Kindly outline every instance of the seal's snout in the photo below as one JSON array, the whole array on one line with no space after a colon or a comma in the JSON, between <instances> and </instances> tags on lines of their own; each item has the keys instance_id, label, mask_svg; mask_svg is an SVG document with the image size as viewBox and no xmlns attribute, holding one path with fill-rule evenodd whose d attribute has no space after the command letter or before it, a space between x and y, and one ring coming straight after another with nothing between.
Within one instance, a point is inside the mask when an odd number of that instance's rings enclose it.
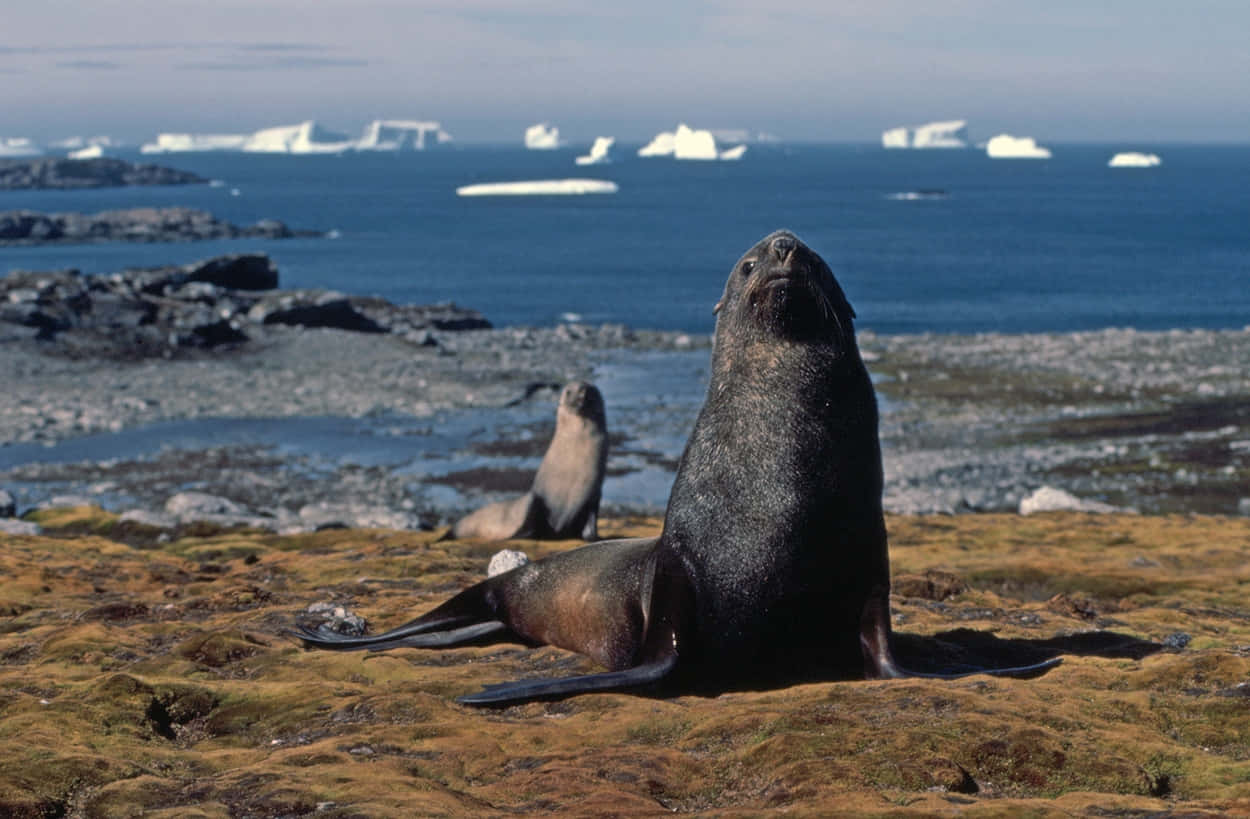
<instances>
[{"instance_id":1,"label":"seal's snout","mask_svg":"<svg viewBox=\"0 0 1250 819\"><path fill-rule=\"evenodd\" d=\"M786 261L793 252L797 244L796 240L793 236L787 235L781 235L772 240L771 249L775 257L780 261Z\"/></svg>"}]
</instances>

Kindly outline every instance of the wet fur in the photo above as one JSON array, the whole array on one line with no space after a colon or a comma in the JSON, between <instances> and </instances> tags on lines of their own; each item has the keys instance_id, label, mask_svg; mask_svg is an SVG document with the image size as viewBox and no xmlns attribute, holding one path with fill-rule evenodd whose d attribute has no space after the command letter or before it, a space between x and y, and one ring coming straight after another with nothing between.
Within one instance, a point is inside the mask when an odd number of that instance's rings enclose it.
<instances>
[{"instance_id":1,"label":"wet fur","mask_svg":"<svg viewBox=\"0 0 1250 819\"><path fill-rule=\"evenodd\" d=\"M708 395L681 460L659 538L603 542L547 558L476 585L407 626L372 638L348 639L320 632L302 631L305 643L326 648L369 648L466 642L487 636L553 644L591 656L610 671L575 678L506 683L460 699L471 704L497 704L597 690L665 684L669 690L717 691L738 685L809 678L905 676L891 650L887 540L881 503L882 477L875 395L855 342L852 309L826 264L789 232L778 231L756 245L735 264L720 298ZM1031 676L1052 662L995 672Z\"/></svg>"},{"instance_id":2,"label":"wet fur","mask_svg":"<svg viewBox=\"0 0 1250 819\"><path fill-rule=\"evenodd\" d=\"M489 504L456 521L447 537L498 540L514 538L598 540L597 519L608 450L604 402L597 388L584 382L572 382L563 389L558 403L556 429L529 491L517 499Z\"/></svg>"}]
</instances>

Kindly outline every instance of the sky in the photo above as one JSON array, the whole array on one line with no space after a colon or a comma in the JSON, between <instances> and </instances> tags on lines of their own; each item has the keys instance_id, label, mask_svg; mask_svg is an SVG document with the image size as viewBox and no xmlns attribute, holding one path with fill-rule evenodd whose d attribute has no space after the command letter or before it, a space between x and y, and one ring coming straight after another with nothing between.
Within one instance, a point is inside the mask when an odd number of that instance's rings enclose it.
<instances>
[{"instance_id":1,"label":"sky","mask_svg":"<svg viewBox=\"0 0 1250 819\"><path fill-rule=\"evenodd\" d=\"M138 143L160 132L241 133L310 119L353 136L375 118L438 120L460 142L519 142L526 125L549 120L572 142L590 142L596 134L640 142L683 121L694 127L766 132L787 141L875 142L884 128L941 119L967 119L974 140L1005 132L1051 141L1250 142L1250 2L1243 0L1045 0L771 0L758 2L655 0L608 3L536 0L0 0L0 137L27 137L41 142L99 134Z\"/></svg>"}]
</instances>

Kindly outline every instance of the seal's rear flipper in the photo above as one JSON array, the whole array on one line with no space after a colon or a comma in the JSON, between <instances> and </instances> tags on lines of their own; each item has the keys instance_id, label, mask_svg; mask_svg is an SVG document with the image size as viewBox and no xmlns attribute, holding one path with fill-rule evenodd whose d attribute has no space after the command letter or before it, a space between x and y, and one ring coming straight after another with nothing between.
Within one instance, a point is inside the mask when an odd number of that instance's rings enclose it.
<instances>
[{"instance_id":1,"label":"seal's rear flipper","mask_svg":"<svg viewBox=\"0 0 1250 819\"><path fill-rule=\"evenodd\" d=\"M518 681L484 686L482 691L456 698L458 703L476 706L504 705L540 699L555 698L576 694L637 687L657 682L669 673L677 663L677 653L671 652L655 660L627 669L558 679Z\"/></svg>"}]
</instances>

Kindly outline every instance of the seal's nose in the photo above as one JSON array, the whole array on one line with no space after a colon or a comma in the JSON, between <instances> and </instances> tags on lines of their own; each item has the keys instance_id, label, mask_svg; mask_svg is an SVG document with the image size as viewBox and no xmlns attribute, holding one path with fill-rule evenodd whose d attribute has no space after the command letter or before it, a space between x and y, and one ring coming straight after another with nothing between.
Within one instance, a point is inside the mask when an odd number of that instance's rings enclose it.
<instances>
[{"instance_id":1,"label":"seal's nose","mask_svg":"<svg viewBox=\"0 0 1250 819\"><path fill-rule=\"evenodd\" d=\"M796 245L796 240L791 236L785 234L774 239L771 246L773 252L778 260L784 261L794 249Z\"/></svg>"}]
</instances>

